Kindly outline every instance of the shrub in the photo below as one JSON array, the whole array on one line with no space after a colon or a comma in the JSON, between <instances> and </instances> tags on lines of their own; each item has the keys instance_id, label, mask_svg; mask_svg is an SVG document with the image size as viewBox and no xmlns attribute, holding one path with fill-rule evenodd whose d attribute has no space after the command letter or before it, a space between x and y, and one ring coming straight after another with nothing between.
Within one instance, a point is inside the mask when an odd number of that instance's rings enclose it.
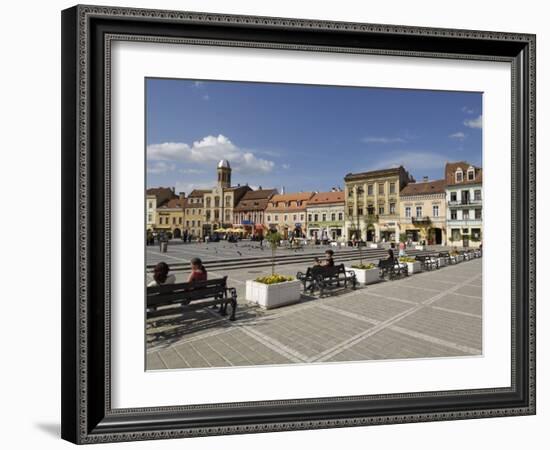
<instances>
[{"instance_id":1,"label":"shrub","mask_svg":"<svg viewBox=\"0 0 550 450\"><path fill-rule=\"evenodd\" d=\"M277 274L267 276L259 277L254 281L261 283L269 285L274 284L290 281L294 280L294 277L290 276L286 276Z\"/></svg>"}]
</instances>

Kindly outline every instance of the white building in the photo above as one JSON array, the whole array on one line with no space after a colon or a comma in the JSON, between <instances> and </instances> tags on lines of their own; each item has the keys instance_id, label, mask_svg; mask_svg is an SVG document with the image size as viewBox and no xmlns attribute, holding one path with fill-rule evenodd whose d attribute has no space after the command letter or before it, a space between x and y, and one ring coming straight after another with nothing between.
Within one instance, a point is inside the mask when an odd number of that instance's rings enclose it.
<instances>
[{"instance_id":1,"label":"white building","mask_svg":"<svg viewBox=\"0 0 550 450\"><path fill-rule=\"evenodd\" d=\"M323 192L317 193L308 201L307 210L307 237L314 239L329 239L335 241L343 237L345 205L345 193L341 191L333 191L331 192Z\"/></svg>"},{"instance_id":2,"label":"white building","mask_svg":"<svg viewBox=\"0 0 550 450\"><path fill-rule=\"evenodd\" d=\"M482 169L462 161L453 163L447 163L445 167L446 185L447 219L447 245L461 247L477 247L481 244L483 235L482 180Z\"/></svg>"}]
</instances>

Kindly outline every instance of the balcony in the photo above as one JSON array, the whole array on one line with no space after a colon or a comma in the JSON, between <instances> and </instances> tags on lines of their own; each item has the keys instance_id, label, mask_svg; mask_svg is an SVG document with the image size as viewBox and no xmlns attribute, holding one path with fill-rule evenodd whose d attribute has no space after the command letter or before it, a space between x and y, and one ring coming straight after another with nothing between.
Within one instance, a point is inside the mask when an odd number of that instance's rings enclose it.
<instances>
[{"instance_id":1,"label":"balcony","mask_svg":"<svg viewBox=\"0 0 550 450\"><path fill-rule=\"evenodd\" d=\"M481 227L483 223L482 219L469 218L467 219L449 219L446 224L450 227Z\"/></svg>"},{"instance_id":2,"label":"balcony","mask_svg":"<svg viewBox=\"0 0 550 450\"><path fill-rule=\"evenodd\" d=\"M352 215L347 214L344 219L353 222L370 222L375 223L373 222L378 222L379 218L380 217L376 214Z\"/></svg>"},{"instance_id":3,"label":"balcony","mask_svg":"<svg viewBox=\"0 0 550 450\"><path fill-rule=\"evenodd\" d=\"M469 199L467 200L460 200L450 201L449 200L448 205L452 207L462 207L477 206L481 206L482 204L482 200Z\"/></svg>"},{"instance_id":4,"label":"balcony","mask_svg":"<svg viewBox=\"0 0 550 450\"><path fill-rule=\"evenodd\" d=\"M429 225L432 221L431 221L430 217L426 216L422 217L412 217L412 224L419 226L425 226Z\"/></svg>"}]
</instances>

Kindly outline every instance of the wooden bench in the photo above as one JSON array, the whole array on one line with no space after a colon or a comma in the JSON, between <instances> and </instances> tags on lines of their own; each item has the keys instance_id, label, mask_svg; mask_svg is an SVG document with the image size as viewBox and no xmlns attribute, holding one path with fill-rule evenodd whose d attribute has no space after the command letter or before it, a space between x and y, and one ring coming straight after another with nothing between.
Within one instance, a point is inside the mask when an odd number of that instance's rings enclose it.
<instances>
[{"instance_id":1,"label":"wooden bench","mask_svg":"<svg viewBox=\"0 0 550 450\"><path fill-rule=\"evenodd\" d=\"M237 305L237 294L235 288L227 287L227 277L209 280L163 285L147 288L147 318L152 318L184 313L188 310L202 309L211 306L220 305L219 312L222 316L227 315L227 305L231 304L231 314L229 320L234 321Z\"/></svg>"},{"instance_id":2,"label":"wooden bench","mask_svg":"<svg viewBox=\"0 0 550 450\"><path fill-rule=\"evenodd\" d=\"M380 259L378 265L380 270L380 274L381 278L392 280L396 277L401 276L408 276L408 269L406 264L401 265L397 259Z\"/></svg>"},{"instance_id":3,"label":"wooden bench","mask_svg":"<svg viewBox=\"0 0 550 450\"><path fill-rule=\"evenodd\" d=\"M344 288L348 288L348 283L351 283L353 289L355 289L357 281L355 273L352 271L346 271L343 263L335 266L315 266L308 268L306 272L298 272L296 278L302 282L304 293L309 291L313 293L318 289L321 295L323 295L326 289L332 287L340 287L342 283Z\"/></svg>"}]
</instances>

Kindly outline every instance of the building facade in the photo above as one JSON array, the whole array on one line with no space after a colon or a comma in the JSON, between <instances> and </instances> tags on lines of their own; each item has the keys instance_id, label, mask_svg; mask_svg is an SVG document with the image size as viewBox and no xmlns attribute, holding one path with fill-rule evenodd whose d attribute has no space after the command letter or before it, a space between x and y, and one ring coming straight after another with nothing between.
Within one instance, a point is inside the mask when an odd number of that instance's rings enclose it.
<instances>
[{"instance_id":1,"label":"building facade","mask_svg":"<svg viewBox=\"0 0 550 450\"><path fill-rule=\"evenodd\" d=\"M158 220L157 209L167 203L169 200L177 198L175 192L175 188L163 187L159 187L157 188L150 188L146 190L146 229L149 231L156 231L158 226Z\"/></svg>"},{"instance_id":2,"label":"building facade","mask_svg":"<svg viewBox=\"0 0 550 450\"><path fill-rule=\"evenodd\" d=\"M189 236L197 238L203 238L204 209L204 195L210 191L206 190L199 190L195 189L190 193L185 202L184 207L184 231Z\"/></svg>"},{"instance_id":3,"label":"building facade","mask_svg":"<svg viewBox=\"0 0 550 450\"><path fill-rule=\"evenodd\" d=\"M221 228L231 228L234 216L234 209L245 193L252 189L248 186L231 186L231 168L228 160L222 160L218 163L217 170L217 185L211 190L207 191L204 195L204 206L203 235L207 235L212 233Z\"/></svg>"},{"instance_id":4,"label":"building facade","mask_svg":"<svg viewBox=\"0 0 550 450\"><path fill-rule=\"evenodd\" d=\"M481 243L483 237L482 202L482 169L466 162L447 163L445 167L447 214L447 229L448 245L459 247L478 247Z\"/></svg>"},{"instance_id":5,"label":"building facade","mask_svg":"<svg viewBox=\"0 0 550 450\"><path fill-rule=\"evenodd\" d=\"M282 234L284 239L291 237L305 237L307 232L307 222L306 214L308 202L315 193L310 192L302 192L298 193L278 194L271 197L268 203L265 214L265 224L268 229L275 230Z\"/></svg>"},{"instance_id":6,"label":"building facade","mask_svg":"<svg viewBox=\"0 0 550 450\"><path fill-rule=\"evenodd\" d=\"M306 210L307 214L307 237L313 239L325 240L326 239L336 241L343 238L344 230L345 196L343 191L332 191L330 192L322 192L314 194L308 202Z\"/></svg>"},{"instance_id":7,"label":"building facade","mask_svg":"<svg viewBox=\"0 0 550 450\"><path fill-rule=\"evenodd\" d=\"M181 238L183 233L184 225L184 206L186 201L184 193L180 193L178 198L172 198L156 209L157 213L156 228L157 231L164 231L169 233L174 238Z\"/></svg>"},{"instance_id":8,"label":"building facade","mask_svg":"<svg viewBox=\"0 0 550 450\"><path fill-rule=\"evenodd\" d=\"M239 228L243 228L245 236L263 236L264 233L265 213L268 203L272 196L277 194L277 189L262 189L261 187L257 190L247 191L233 210L233 226Z\"/></svg>"},{"instance_id":9,"label":"building facade","mask_svg":"<svg viewBox=\"0 0 550 450\"><path fill-rule=\"evenodd\" d=\"M447 241L446 218L446 181L442 179L433 181L426 181L419 183L410 183L401 190L400 195L400 221L401 235L405 234L406 239L416 243L425 243L429 245L444 245Z\"/></svg>"},{"instance_id":10,"label":"building facade","mask_svg":"<svg viewBox=\"0 0 550 450\"><path fill-rule=\"evenodd\" d=\"M146 231L153 231L156 226L156 217L157 201L156 196L151 194L146 194Z\"/></svg>"},{"instance_id":11,"label":"building facade","mask_svg":"<svg viewBox=\"0 0 550 450\"><path fill-rule=\"evenodd\" d=\"M409 183L414 182L414 178L401 166L397 168L378 170L354 174L350 173L345 176L345 214L344 235L347 240L355 239L373 242L380 241L386 241L398 242L400 230L399 223L399 213L400 191Z\"/></svg>"}]
</instances>

